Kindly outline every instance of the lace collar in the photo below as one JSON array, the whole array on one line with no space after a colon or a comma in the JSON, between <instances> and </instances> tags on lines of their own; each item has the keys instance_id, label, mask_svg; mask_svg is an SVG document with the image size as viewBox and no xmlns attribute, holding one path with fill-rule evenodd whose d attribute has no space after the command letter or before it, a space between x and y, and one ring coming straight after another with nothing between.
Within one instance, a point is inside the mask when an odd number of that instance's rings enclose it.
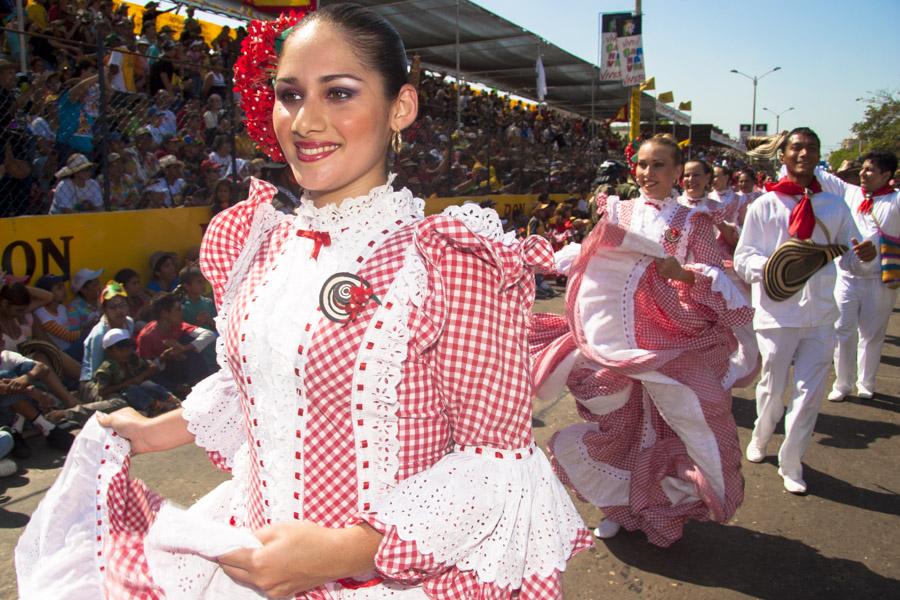
<instances>
[{"instance_id":1,"label":"lace collar","mask_svg":"<svg viewBox=\"0 0 900 600\"><path fill-rule=\"evenodd\" d=\"M667 205L673 202L677 202L677 195L672 194L667 198L662 200L652 199L647 196L642 192L640 195L640 199L642 203L659 211L663 209Z\"/></svg>"},{"instance_id":2,"label":"lace collar","mask_svg":"<svg viewBox=\"0 0 900 600\"><path fill-rule=\"evenodd\" d=\"M309 228L320 231L336 232L350 228L356 228L363 224L371 226L401 219L405 221L411 217L422 218L424 214L424 200L414 197L410 190L406 188L396 190L391 186L397 174L390 173L385 184L374 188L366 195L345 199L338 204L330 204L323 207L316 207L311 199L304 193L295 212L300 219L304 220Z\"/></svg>"}]
</instances>

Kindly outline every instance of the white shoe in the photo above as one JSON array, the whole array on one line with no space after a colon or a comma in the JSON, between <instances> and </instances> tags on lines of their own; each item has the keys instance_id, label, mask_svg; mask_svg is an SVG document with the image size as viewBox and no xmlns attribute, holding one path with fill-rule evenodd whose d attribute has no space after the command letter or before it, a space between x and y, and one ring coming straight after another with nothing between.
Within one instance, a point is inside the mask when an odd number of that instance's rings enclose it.
<instances>
[{"instance_id":1,"label":"white shoe","mask_svg":"<svg viewBox=\"0 0 900 600\"><path fill-rule=\"evenodd\" d=\"M872 399L874 395L874 392L868 390L862 387L857 386L857 392L856 397L863 399Z\"/></svg>"},{"instance_id":2,"label":"white shoe","mask_svg":"<svg viewBox=\"0 0 900 600\"><path fill-rule=\"evenodd\" d=\"M843 402L847 394L846 392L843 392L837 389L832 389L832 391L828 394L827 399L832 402Z\"/></svg>"},{"instance_id":3,"label":"white shoe","mask_svg":"<svg viewBox=\"0 0 900 600\"><path fill-rule=\"evenodd\" d=\"M0 459L0 477L6 477L15 474L18 470L18 465L11 459L5 459Z\"/></svg>"},{"instance_id":4,"label":"white shoe","mask_svg":"<svg viewBox=\"0 0 900 600\"><path fill-rule=\"evenodd\" d=\"M600 525L593 530L593 534L600 539L608 539L613 537L618 533L621 528L621 525L609 519L604 519L600 524Z\"/></svg>"},{"instance_id":5,"label":"white shoe","mask_svg":"<svg viewBox=\"0 0 900 600\"><path fill-rule=\"evenodd\" d=\"M779 468L778 473L783 479L784 488L789 492L793 494L805 494L807 490L807 485L803 479L791 477L787 475Z\"/></svg>"},{"instance_id":6,"label":"white shoe","mask_svg":"<svg viewBox=\"0 0 900 600\"><path fill-rule=\"evenodd\" d=\"M762 463L766 456L765 444L761 447L756 439L752 438L746 449L745 455L748 461L755 463Z\"/></svg>"}]
</instances>

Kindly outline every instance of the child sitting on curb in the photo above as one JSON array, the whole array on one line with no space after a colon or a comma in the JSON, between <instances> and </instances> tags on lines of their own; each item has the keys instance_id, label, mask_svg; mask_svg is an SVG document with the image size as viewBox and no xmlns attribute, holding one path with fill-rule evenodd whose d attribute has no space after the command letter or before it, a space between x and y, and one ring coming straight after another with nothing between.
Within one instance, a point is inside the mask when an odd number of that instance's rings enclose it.
<instances>
[{"instance_id":1,"label":"child sitting on curb","mask_svg":"<svg viewBox=\"0 0 900 600\"><path fill-rule=\"evenodd\" d=\"M97 389L97 395L104 400L117 396L124 398L132 408L149 416L155 416L178 407L180 403L166 388L149 380L160 370L158 366L138 357L135 352L135 344L128 330L115 328L106 332L103 337L103 344L105 359L94 374L92 383Z\"/></svg>"},{"instance_id":2,"label":"child sitting on curb","mask_svg":"<svg viewBox=\"0 0 900 600\"><path fill-rule=\"evenodd\" d=\"M198 326L212 331L216 330L215 323L216 311L214 302L203 294L207 286L206 280L197 266L188 266L181 270L179 276L183 299L182 304L184 321L192 325Z\"/></svg>"}]
</instances>

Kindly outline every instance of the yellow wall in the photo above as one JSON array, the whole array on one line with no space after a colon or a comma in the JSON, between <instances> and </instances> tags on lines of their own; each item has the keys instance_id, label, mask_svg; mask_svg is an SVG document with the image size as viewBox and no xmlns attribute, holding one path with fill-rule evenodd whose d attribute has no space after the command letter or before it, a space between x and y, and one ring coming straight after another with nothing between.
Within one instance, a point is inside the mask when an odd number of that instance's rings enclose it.
<instances>
[{"instance_id":1,"label":"yellow wall","mask_svg":"<svg viewBox=\"0 0 900 600\"><path fill-rule=\"evenodd\" d=\"M211 213L209 207L186 208L44 216L31 216L0 219L0 269L14 274L31 276L32 282L44 274L74 273L81 268L104 268L103 281L110 279L120 269L128 267L139 271L145 283L149 280L148 258L154 252L160 250L174 252L182 259L186 251L199 245ZM517 209L528 215L535 204L536 195L495 195L470 197L434 198L426 199L426 215L439 213L447 207L473 201L478 202L489 197L496 203L496 209L501 218L509 218ZM553 200L564 200L567 195L552 195Z\"/></svg>"},{"instance_id":2,"label":"yellow wall","mask_svg":"<svg viewBox=\"0 0 900 600\"><path fill-rule=\"evenodd\" d=\"M136 211L20 217L0 219L0 269L19 275L30 275L32 282L45 273L74 273L81 268L104 268L102 283L109 279L120 269L128 267L138 271L146 284L150 275L148 261L150 254L158 250L172 251L182 257L188 249L199 246L203 232L211 216L210 207L163 209Z\"/></svg>"}]
</instances>

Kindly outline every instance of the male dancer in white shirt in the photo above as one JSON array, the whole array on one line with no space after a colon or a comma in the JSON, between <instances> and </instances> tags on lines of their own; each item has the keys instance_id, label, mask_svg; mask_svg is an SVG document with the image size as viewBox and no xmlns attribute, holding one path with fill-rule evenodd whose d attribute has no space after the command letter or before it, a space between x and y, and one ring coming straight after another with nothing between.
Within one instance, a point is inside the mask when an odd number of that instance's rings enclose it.
<instances>
[{"instance_id":1,"label":"male dancer in white shirt","mask_svg":"<svg viewBox=\"0 0 900 600\"><path fill-rule=\"evenodd\" d=\"M839 264L835 296L840 315L835 327L837 342L834 358L836 379L828 400L841 402L851 391L855 376L857 396L861 398L872 398L875 390L876 374L880 361L882 347L890 315L897 299L898 291L882 284L879 259L850 270ZM817 177L825 190L844 198L862 238L878 244L880 227L888 236L900 237L900 195L889 184L899 162L892 152L874 151L864 156L860 176L861 186L852 185L827 172L817 170Z\"/></svg>"},{"instance_id":2,"label":"male dancer in white shirt","mask_svg":"<svg viewBox=\"0 0 900 600\"><path fill-rule=\"evenodd\" d=\"M787 175L776 184L767 184L767 192L751 204L735 251L734 266L739 276L752 285L752 302L755 310L754 323L762 361L762 371L756 391L757 419L745 456L752 462L761 462L766 454L766 447L784 411L783 398L792 362L794 367L793 384L785 422L785 438L779 451L779 471L786 491L805 494L807 486L802 477L802 457L809 443L825 391L825 382L834 347L834 323L838 316L834 295L836 272L833 262L816 272L795 295L781 302L767 297L762 283L765 264L776 249L791 237L809 239L818 244L846 244L854 248L839 259L848 264L875 259L876 251L871 241L857 243L859 234L848 209L841 197L822 192L813 172L820 159L820 140L810 128L797 128L790 132L780 147Z\"/></svg>"}]
</instances>

